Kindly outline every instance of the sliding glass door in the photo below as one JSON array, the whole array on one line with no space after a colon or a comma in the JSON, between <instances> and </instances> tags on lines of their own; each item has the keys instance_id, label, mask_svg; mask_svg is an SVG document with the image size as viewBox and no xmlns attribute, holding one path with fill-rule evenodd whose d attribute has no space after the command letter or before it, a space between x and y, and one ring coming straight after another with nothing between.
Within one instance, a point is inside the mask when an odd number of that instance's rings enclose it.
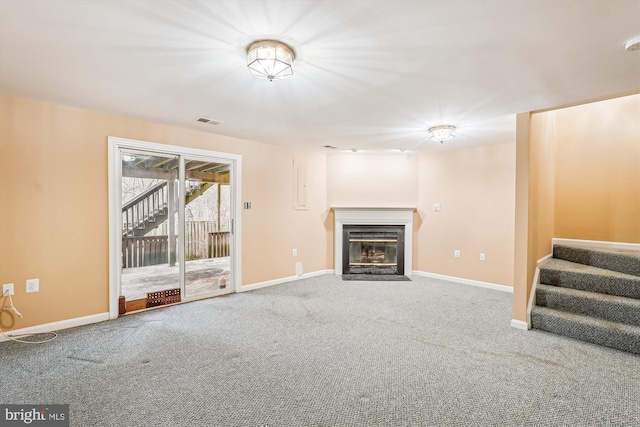
<instances>
[{"instance_id":1,"label":"sliding glass door","mask_svg":"<svg viewBox=\"0 0 640 427\"><path fill-rule=\"evenodd\" d=\"M113 166L110 170L113 187L110 191L110 265L110 270L116 277L110 278L111 304L117 293L119 313L181 301L224 294L235 291L234 262L234 231L237 191L234 180L237 161L232 155L227 158L199 150L185 149L113 138L111 154Z\"/></svg>"},{"instance_id":2,"label":"sliding glass door","mask_svg":"<svg viewBox=\"0 0 640 427\"><path fill-rule=\"evenodd\" d=\"M185 293L189 298L214 293L227 293L229 284L230 262L231 213L230 204L230 164L201 158L184 158L185 166L184 220L185 232Z\"/></svg>"},{"instance_id":3,"label":"sliding glass door","mask_svg":"<svg viewBox=\"0 0 640 427\"><path fill-rule=\"evenodd\" d=\"M180 188L178 184L180 157L153 153L137 152L129 150L120 150L121 176L122 251L121 294L128 302L144 299L145 303L138 303L137 308L146 308L146 294L180 288L180 271L178 261L181 254L179 243L179 202Z\"/></svg>"}]
</instances>

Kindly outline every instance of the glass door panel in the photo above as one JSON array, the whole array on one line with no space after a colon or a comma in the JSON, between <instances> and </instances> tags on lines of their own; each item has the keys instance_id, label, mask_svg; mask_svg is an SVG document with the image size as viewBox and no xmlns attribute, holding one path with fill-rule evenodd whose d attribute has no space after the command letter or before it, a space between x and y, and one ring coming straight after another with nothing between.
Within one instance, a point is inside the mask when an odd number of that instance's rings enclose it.
<instances>
[{"instance_id":1,"label":"glass door panel","mask_svg":"<svg viewBox=\"0 0 640 427\"><path fill-rule=\"evenodd\" d=\"M226 293L231 291L230 272L230 244L231 238L230 221L231 217L230 182L230 164L217 162L206 159L185 158L184 169L184 210L185 280L184 284L185 296L189 298L212 294Z\"/></svg>"},{"instance_id":2,"label":"glass door panel","mask_svg":"<svg viewBox=\"0 0 640 427\"><path fill-rule=\"evenodd\" d=\"M156 292L181 289L178 260L180 255L178 234L179 184L179 169L180 161L178 156L150 154L125 150L120 150L121 167L122 237L122 255L121 294L127 302L138 301L136 308L154 306L154 301L150 301L148 295Z\"/></svg>"}]
</instances>

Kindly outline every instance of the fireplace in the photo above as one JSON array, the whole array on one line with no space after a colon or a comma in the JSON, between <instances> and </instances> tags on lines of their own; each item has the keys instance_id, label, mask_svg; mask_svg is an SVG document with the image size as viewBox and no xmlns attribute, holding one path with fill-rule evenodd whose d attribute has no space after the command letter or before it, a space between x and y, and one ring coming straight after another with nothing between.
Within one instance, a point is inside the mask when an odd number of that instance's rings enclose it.
<instances>
[{"instance_id":1,"label":"fireplace","mask_svg":"<svg viewBox=\"0 0 640 427\"><path fill-rule=\"evenodd\" d=\"M404 275L404 225L343 225L343 233L342 270L344 274L393 275Z\"/></svg>"},{"instance_id":2,"label":"fireplace","mask_svg":"<svg viewBox=\"0 0 640 427\"><path fill-rule=\"evenodd\" d=\"M371 208L333 207L334 215L334 268L337 275L377 275L394 275L398 277L412 275L413 219L415 208ZM353 255L351 265L349 265L349 254ZM351 236L350 232L363 233ZM349 242L349 238L353 238L354 242ZM369 271L378 271L373 274ZM348 230L349 234L344 231Z\"/></svg>"}]
</instances>

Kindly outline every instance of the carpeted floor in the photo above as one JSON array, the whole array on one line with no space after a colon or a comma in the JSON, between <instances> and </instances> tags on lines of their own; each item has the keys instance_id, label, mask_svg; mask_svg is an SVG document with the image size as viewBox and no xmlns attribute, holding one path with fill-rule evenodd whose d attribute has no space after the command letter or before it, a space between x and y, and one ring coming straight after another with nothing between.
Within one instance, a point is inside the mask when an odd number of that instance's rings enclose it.
<instances>
[{"instance_id":1,"label":"carpeted floor","mask_svg":"<svg viewBox=\"0 0 640 427\"><path fill-rule=\"evenodd\" d=\"M563 426L635 426L640 424L640 357L538 331L522 331L511 328L512 294L415 276L412 281L394 282L342 281L339 276L323 276L247 292L130 315L113 321L62 331L56 341L38 346L0 342L0 397L3 403L70 403L72 426Z\"/></svg>"}]
</instances>

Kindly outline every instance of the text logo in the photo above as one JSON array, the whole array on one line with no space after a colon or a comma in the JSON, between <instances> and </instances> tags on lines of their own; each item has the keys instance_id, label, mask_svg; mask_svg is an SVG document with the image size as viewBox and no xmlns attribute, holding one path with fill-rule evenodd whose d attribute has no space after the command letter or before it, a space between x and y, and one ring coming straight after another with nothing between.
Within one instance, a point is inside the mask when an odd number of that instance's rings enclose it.
<instances>
[{"instance_id":1,"label":"text logo","mask_svg":"<svg viewBox=\"0 0 640 427\"><path fill-rule=\"evenodd\" d=\"M69 427L69 404L44 405L32 405L28 404L20 405L6 405L0 404L0 426L26 426L49 427Z\"/></svg>"}]
</instances>

